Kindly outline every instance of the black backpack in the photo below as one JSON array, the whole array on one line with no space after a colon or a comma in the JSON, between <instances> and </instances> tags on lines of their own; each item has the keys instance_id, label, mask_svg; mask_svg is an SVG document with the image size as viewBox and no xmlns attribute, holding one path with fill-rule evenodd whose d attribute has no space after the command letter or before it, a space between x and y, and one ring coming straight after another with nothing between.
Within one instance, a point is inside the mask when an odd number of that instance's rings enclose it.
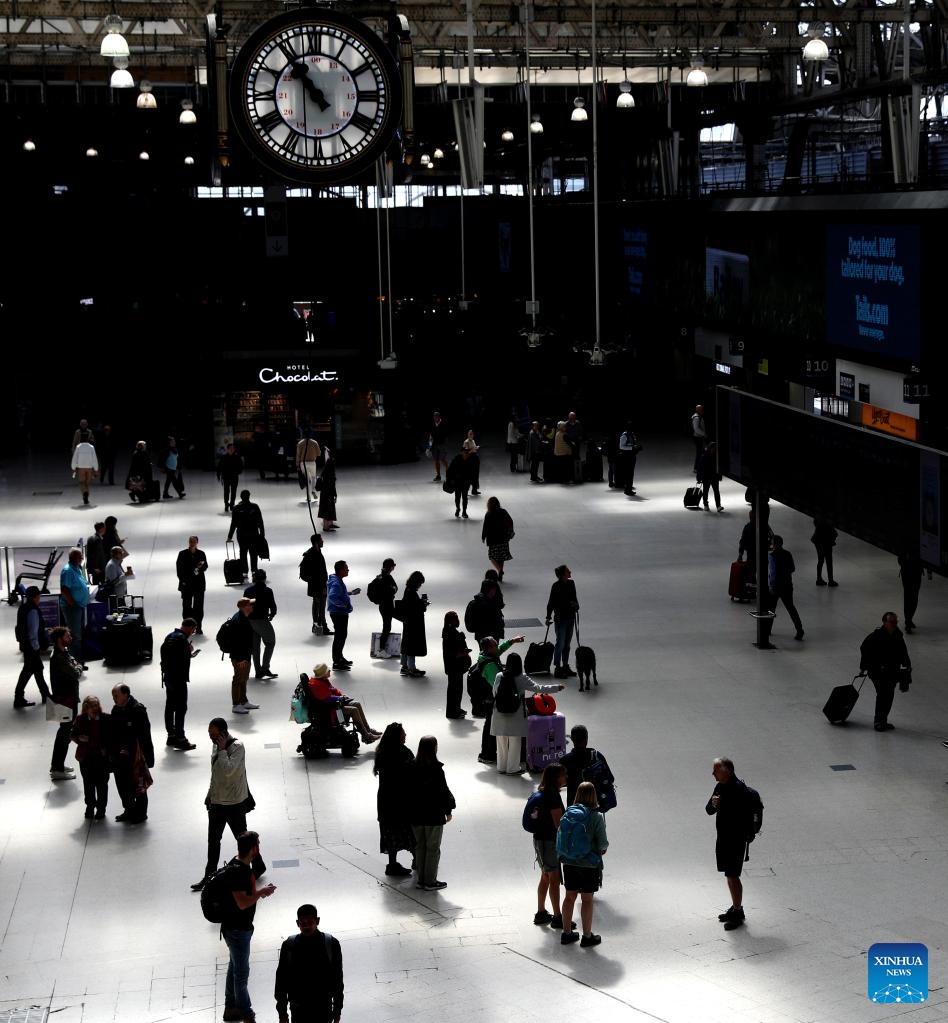
<instances>
[{"instance_id":1,"label":"black backpack","mask_svg":"<svg viewBox=\"0 0 948 1023\"><path fill-rule=\"evenodd\" d=\"M521 698L513 677L508 676L507 671L502 671L496 685L496 689L494 693L494 705L496 710L501 713L514 713L521 705Z\"/></svg>"},{"instance_id":2,"label":"black backpack","mask_svg":"<svg viewBox=\"0 0 948 1023\"><path fill-rule=\"evenodd\" d=\"M474 634L478 633L481 620L483 616L483 602L480 598L480 594L470 600L466 608L464 618L464 624L466 629Z\"/></svg>"},{"instance_id":3,"label":"black backpack","mask_svg":"<svg viewBox=\"0 0 948 1023\"><path fill-rule=\"evenodd\" d=\"M210 923L223 924L236 913L237 907L232 894L234 889L230 886L235 866L240 862L235 858L216 871L207 881L201 892L201 908L204 916Z\"/></svg>"},{"instance_id":4,"label":"black backpack","mask_svg":"<svg viewBox=\"0 0 948 1023\"><path fill-rule=\"evenodd\" d=\"M747 843L753 842L762 828L764 806L758 791L745 783L748 811L748 822Z\"/></svg>"},{"instance_id":5,"label":"black backpack","mask_svg":"<svg viewBox=\"0 0 948 1023\"><path fill-rule=\"evenodd\" d=\"M492 688L487 680L484 669L488 663L492 662L500 666L500 661L496 658L487 658L482 660L478 659L467 673L467 691L474 707L494 702Z\"/></svg>"},{"instance_id":6,"label":"black backpack","mask_svg":"<svg viewBox=\"0 0 948 1023\"><path fill-rule=\"evenodd\" d=\"M377 575L368 585L366 591L366 595L371 602L378 605L385 596L385 586L381 575Z\"/></svg>"},{"instance_id":7,"label":"black backpack","mask_svg":"<svg viewBox=\"0 0 948 1023\"><path fill-rule=\"evenodd\" d=\"M221 651L225 654L231 654L233 647L233 639L237 627L235 623L238 616L241 612L237 612L236 614L225 620L220 627L216 635L216 641Z\"/></svg>"}]
</instances>

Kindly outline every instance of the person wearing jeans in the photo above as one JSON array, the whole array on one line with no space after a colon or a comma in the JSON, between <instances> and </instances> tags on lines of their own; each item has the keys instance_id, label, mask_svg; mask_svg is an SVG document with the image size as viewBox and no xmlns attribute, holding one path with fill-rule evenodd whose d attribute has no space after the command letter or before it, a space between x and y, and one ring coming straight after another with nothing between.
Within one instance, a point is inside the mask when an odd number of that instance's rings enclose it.
<instances>
[{"instance_id":1,"label":"person wearing jeans","mask_svg":"<svg viewBox=\"0 0 948 1023\"><path fill-rule=\"evenodd\" d=\"M348 590L344 581L350 572L346 561L339 560L334 565L334 573L327 578L327 610L334 627L334 633L332 647L332 667L336 670L349 670L352 663L344 657L344 650L348 629L348 618L352 611L350 596L360 594L360 587Z\"/></svg>"},{"instance_id":2,"label":"person wearing jeans","mask_svg":"<svg viewBox=\"0 0 948 1023\"><path fill-rule=\"evenodd\" d=\"M416 844L415 855L417 878L416 887L429 892L444 889L448 884L438 879L444 825L452 820L452 812L457 804L447 785L442 764L437 760L438 744L436 737L427 734L420 739L415 760L409 767L409 816Z\"/></svg>"},{"instance_id":3,"label":"person wearing jeans","mask_svg":"<svg viewBox=\"0 0 948 1023\"><path fill-rule=\"evenodd\" d=\"M564 678L575 676L576 672L571 669L568 663L576 616L579 607L575 584L572 579L570 569L565 564L555 568L556 581L551 588L546 611L546 624L554 623L555 643L553 660L555 677Z\"/></svg>"},{"instance_id":4,"label":"person wearing jeans","mask_svg":"<svg viewBox=\"0 0 948 1023\"><path fill-rule=\"evenodd\" d=\"M83 627L90 598L89 588L82 573L83 553L81 549L75 548L69 552L68 562L60 574L60 610L71 635L70 653L84 670L82 645Z\"/></svg>"},{"instance_id":5,"label":"person wearing jeans","mask_svg":"<svg viewBox=\"0 0 948 1023\"><path fill-rule=\"evenodd\" d=\"M229 960L225 984L225 1002L223 1021L251 1020L255 1019L248 989L250 966L250 945L254 929L253 922L257 902L273 894L277 886L270 884L258 889L251 864L259 854L260 841L257 832L246 832L239 836L237 857L228 864L228 886L234 901L234 907L225 918L221 928L221 935L228 948Z\"/></svg>"}]
</instances>

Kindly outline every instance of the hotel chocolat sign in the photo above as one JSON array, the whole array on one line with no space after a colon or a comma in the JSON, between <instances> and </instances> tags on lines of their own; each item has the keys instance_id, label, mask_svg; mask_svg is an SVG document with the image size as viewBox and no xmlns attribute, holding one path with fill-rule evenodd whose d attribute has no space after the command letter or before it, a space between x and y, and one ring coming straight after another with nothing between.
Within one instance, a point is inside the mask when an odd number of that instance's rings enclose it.
<instances>
[{"instance_id":1,"label":"hotel chocolat sign","mask_svg":"<svg viewBox=\"0 0 948 1023\"><path fill-rule=\"evenodd\" d=\"M336 370L312 369L309 364L297 363L279 367L263 366L258 373L258 378L261 384L317 384L339 381L339 376Z\"/></svg>"}]
</instances>

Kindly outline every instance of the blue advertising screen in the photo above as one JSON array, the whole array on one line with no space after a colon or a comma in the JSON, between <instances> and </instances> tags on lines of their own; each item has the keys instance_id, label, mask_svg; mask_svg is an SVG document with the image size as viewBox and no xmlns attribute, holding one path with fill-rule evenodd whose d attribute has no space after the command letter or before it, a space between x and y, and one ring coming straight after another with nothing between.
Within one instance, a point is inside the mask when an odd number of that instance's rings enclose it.
<instances>
[{"instance_id":1,"label":"blue advertising screen","mask_svg":"<svg viewBox=\"0 0 948 1023\"><path fill-rule=\"evenodd\" d=\"M826 317L827 343L870 352L887 359L918 360L920 351L920 234L918 226L859 225L827 225L827 262Z\"/></svg>"}]
</instances>

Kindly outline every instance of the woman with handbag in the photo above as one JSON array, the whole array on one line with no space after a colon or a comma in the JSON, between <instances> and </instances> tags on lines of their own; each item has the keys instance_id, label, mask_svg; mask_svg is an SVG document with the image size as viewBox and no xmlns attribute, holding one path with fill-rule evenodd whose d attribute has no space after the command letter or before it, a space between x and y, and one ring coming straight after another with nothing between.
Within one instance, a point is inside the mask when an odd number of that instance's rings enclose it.
<instances>
[{"instance_id":1,"label":"woman with handbag","mask_svg":"<svg viewBox=\"0 0 948 1023\"><path fill-rule=\"evenodd\" d=\"M416 668L416 657L427 655L426 637L424 615L428 606L427 596L418 592L426 579L421 572L415 571L408 577L401 600L396 608L397 616L402 622L401 661L400 675L412 677L423 677L426 671Z\"/></svg>"},{"instance_id":2,"label":"woman with handbag","mask_svg":"<svg viewBox=\"0 0 948 1023\"><path fill-rule=\"evenodd\" d=\"M459 720L466 718L466 713L461 706L464 676L473 663L470 656L471 650L467 645L465 633L459 630L460 623L458 614L454 611L445 613L442 634L442 650L444 670L448 680L446 696L446 718Z\"/></svg>"},{"instance_id":3,"label":"woman with handbag","mask_svg":"<svg viewBox=\"0 0 948 1023\"><path fill-rule=\"evenodd\" d=\"M504 562L513 559L509 547L509 542L515 534L512 519L508 512L502 508L499 500L495 495L488 499L482 530L482 541L488 545L488 558L498 574L499 582L504 578Z\"/></svg>"},{"instance_id":4,"label":"woman with handbag","mask_svg":"<svg viewBox=\"0 0 948 1023\"><path fill-rule=\"evenodd\" d=\"M527 736L527 716L523 697L529 693L559 693L565 688L563 683L540 684L524 673L522 660L519 654L508 654L503 670L496 675L493 685L494 704L489 733L497 738L497 771L502 774L521 774L528 768L522 757L522 742ZM504 706L504 695L508 695L511 701L509 707ZM514 692L516 703L514 707Z\"/></svg>"},{"instance_id":5,"label":"woman with handbag","mask_svg":"<svg viewBox=\"0 0 948 1023\"><path fill-rule=\"evenodd\" d=\"M397 851L408 850L414 857L415 843L414 833L409 818L407 798L410 766L414 760L414 755L406 745L406 734L401 723L393 722L386 727L375 751L373 773L378 779L377 812L380 835L380 852L388 856L385 874L389 876L409 877L413 871L397 862Z\"/></svg>"},{"instance_id":6,"label":"woman with handbag","mask_svg":"<svg viewBox=\"0 0 948 1023\"><path fill-rule=\"evenodd\" d=\"M59 726L54 741L49 776L54 780L71 780L75 778L74 770L65 766L65 758L68 751L73 723L79 703L79 684L82 668L69 652L73 637L68 627L58 626L49 631L49 638L52 644L52 652L50 662L50 681L51 697L46 703L47 720L57 722Z\"/></svg>"}]
</instances>

